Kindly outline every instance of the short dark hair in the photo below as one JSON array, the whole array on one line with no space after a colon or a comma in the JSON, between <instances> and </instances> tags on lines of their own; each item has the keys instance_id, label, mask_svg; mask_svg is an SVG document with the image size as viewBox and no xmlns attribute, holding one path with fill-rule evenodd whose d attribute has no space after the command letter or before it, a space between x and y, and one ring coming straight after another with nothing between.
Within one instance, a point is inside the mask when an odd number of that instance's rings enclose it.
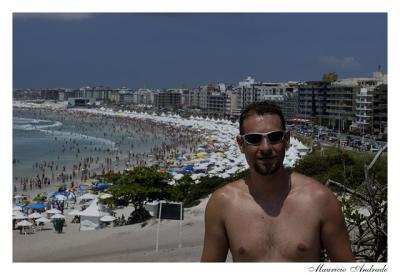
<instances>
[{"instance_id":1,"label":"short dark hair","mask_svg":"<svg viewBox=\"0 0 400 275\"><path fill-rule=\"evenodd\" d=\"M240 115L239 120L239 125L240 135L244 134L243 126L243 122L248 116L256 114L257 115L261 116L265 114L269 114L278 115L281 121L282 129L282 130L286 130L285 120L282 112L280 107L274 103L270 101L262 101L260 102L255 102L248 105L243 109Z\"/></svg>"}]
</instances>

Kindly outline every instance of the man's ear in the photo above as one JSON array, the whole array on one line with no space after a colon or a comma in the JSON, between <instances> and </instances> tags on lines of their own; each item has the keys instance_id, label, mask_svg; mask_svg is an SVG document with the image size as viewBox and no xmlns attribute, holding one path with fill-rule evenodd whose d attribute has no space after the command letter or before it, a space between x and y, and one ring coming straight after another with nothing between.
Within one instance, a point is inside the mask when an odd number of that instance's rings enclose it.
<instances>
[{"instance_id":1,"label":"man's ear","mask_svg":"<svg viewBox=\"0 0 400 275\"><path fill-rule=\"evenodd\" d=\"M236 140L238 144L239 148L241 152L242 153L243 153L244 147L244 143L243 138L239 135L237 135L236 138Z\"/></svg>"}]
</instances>

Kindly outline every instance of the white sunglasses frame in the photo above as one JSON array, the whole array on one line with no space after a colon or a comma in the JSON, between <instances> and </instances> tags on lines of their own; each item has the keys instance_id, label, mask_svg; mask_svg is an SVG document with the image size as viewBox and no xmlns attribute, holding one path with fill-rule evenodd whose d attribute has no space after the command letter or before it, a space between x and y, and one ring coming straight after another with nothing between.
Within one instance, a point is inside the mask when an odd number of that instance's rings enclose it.
<instances>
[{"instance_id":1,"label":"white sunglasses frame","mask_svg":"<svg viewBox=\"0 0 400 275\"><path fill-rule=\"evenodd\" d=\"M262 140L265 138L269 144L273 145L278 144L284 141L285 136L287 133L287 131L283 130L274 130L266 133L256 132L252 132L241 135L240 136L245 143L249 145L253 145L257 146L261 144ZM263 136L263 137L260 142L261 143L249 143L245 138L246 135L250 135L251 134L258 134ZM269 138L268 139L268 135L276 132L283 132L283 135L281 140L276 142L271 142Z\"/></svg>"}]
</instances>

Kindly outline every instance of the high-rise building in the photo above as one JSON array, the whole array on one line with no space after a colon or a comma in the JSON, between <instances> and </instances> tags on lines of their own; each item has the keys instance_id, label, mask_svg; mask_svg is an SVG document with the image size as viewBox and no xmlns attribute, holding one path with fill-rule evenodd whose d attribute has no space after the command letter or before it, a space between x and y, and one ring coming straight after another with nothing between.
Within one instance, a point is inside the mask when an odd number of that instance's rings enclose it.
<instances>
[{"instance_id":1,"label":"high-rise building","mask_svg":"<svg viewBox=\"0 0 400 275\"><path fill-rule=\"evenodd\" d=\"M167 109L172 111L183 108L182 107L181 98L181 94L180 92L172 91L166 91L162 92L156 93L154 95L154 105L158 108Z\"/></svg>"},{"instance_id":2,"label":"high-rise building","mask_svg":"<svg viewBox=\"0 0 400 275\"><path fill-rule=\"evenodd\" d=\"M308 81L300 85L298 94L299 110L298 117L304 118L340 131L358 130L372 132L374 128L385 129L385 125L387 96L385 98L385 91L387 93L387 86L383 85L386 78L385 74L374 74L374 78L357 78L341 79L334 81Z\"/></svg>"}]
</instances>

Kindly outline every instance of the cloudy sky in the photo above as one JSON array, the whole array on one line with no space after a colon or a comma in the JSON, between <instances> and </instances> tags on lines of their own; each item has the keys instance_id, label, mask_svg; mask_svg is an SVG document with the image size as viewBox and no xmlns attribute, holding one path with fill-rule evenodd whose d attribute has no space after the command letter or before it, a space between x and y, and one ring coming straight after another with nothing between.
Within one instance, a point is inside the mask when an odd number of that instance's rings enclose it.
<instances>
[{"instance_id":1,"label":"cloudy sky","mask_svg":"<svg viewBox=\"0 0 400 275\"><path fill-rule=\"evenodd\" d=\"M115 88L123 86L155 88L192 87L219 82L235 84L249 75L263 81L319 80L324 73L332 71L338 72L339 78L369 76L380 66L387 72L387 15L383 13L250 13L220 14L189 13L179 14L162 13L156 14L122 13L83 14L37 13L13 13L13 88L76 87L88 85L103 85Z\"/></svg>"}]
</instances>

